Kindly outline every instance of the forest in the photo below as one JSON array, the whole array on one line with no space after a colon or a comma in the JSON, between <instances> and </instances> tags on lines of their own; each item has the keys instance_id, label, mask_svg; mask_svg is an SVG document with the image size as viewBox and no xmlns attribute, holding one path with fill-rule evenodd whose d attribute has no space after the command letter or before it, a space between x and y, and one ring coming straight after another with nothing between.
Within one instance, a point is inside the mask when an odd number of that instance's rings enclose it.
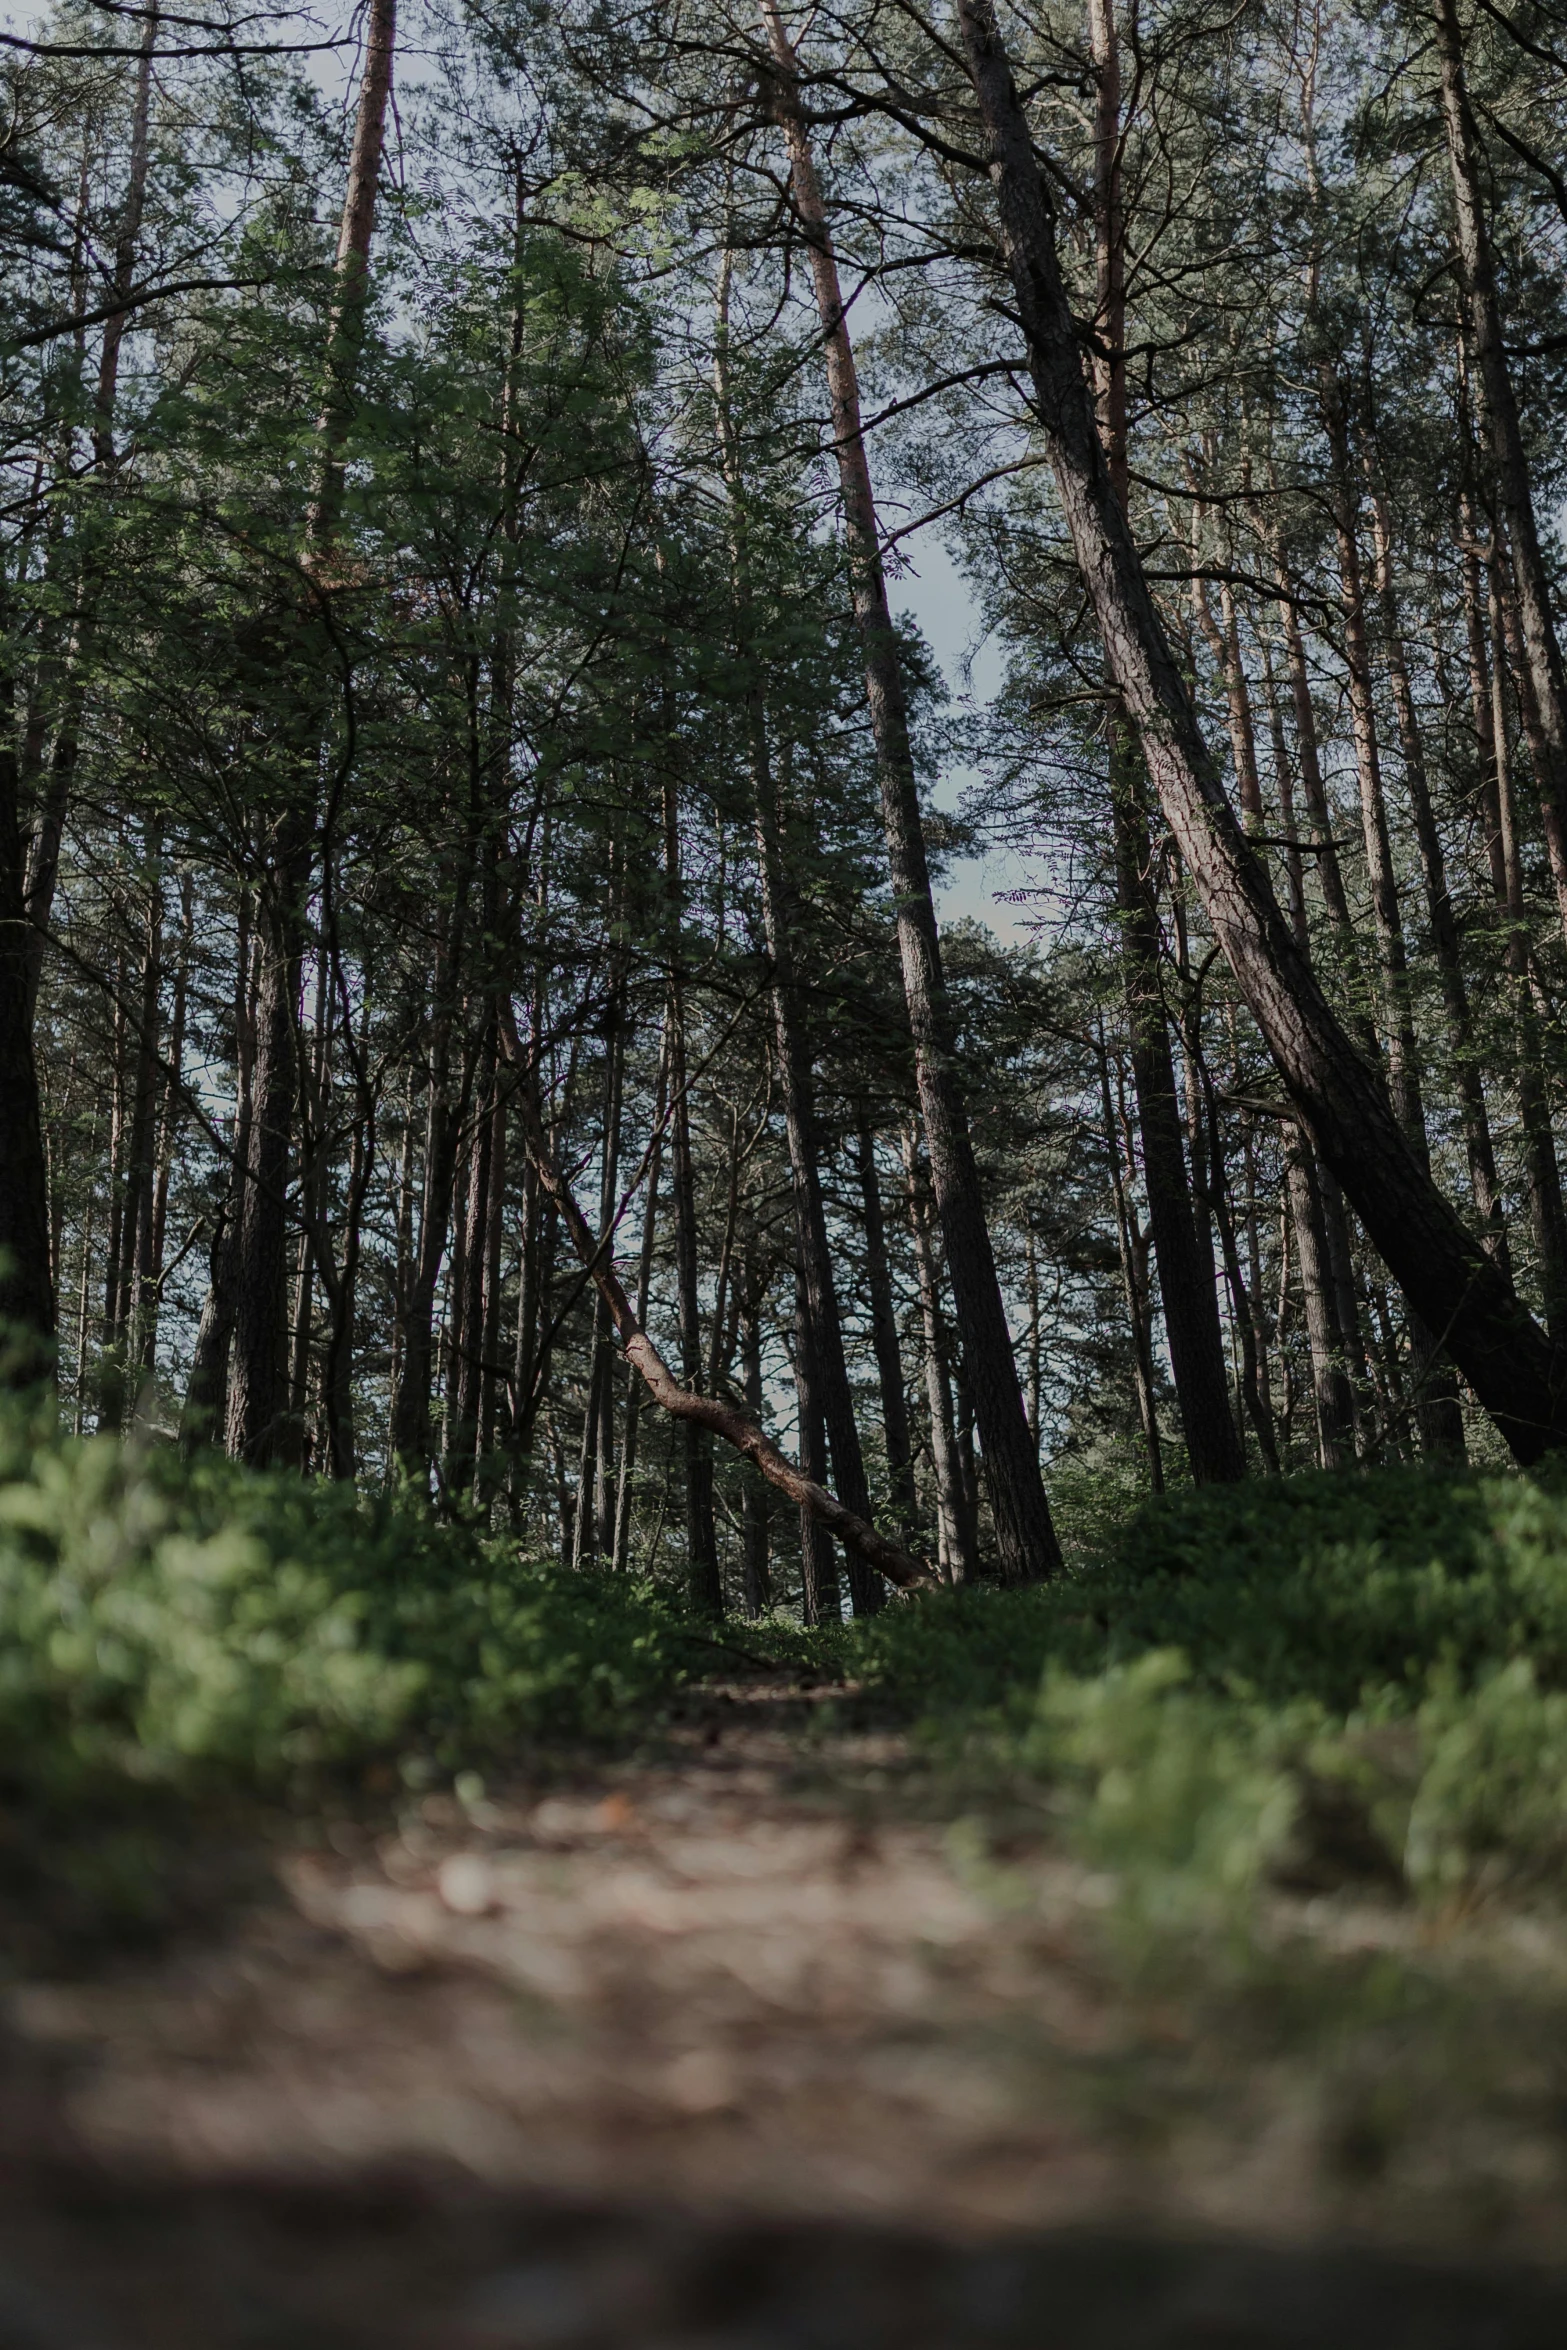
<instances>
[{"instance_id":1,"label":"forest","mask_svg":"<svg viewBox=\"0 0 1567 2350\"><path fill-rule=\"evenodd\" d=\"M324 43L305 22L70 15L8 50L2 1240L17 1376L35 1336L77 1428L145 1426L309 1473L429 1488L577 1561L676 1568L706 1608L866 1609L915 1570L849 1541L733 1446L740 1420L778 1425L806 1478L941 1578L1036 1579L1063 1555L1050 1504L1378 1458L1536 1456L1558 1444L1567 1238L1556 1137L1567 890L1567 695L1552 577L1561 366L1559 69L1548 15L1183 9L1126 23L1096 4L1089 20L879 7L841 18L615 8L420 17L402 63L389 7ZM896 605L928 548L948 567L954 644L994 654L995 692L963 692ZM1013 919L936 924L941 875L992 843L1027 860ZM667 1367L649 1384L626 1337L635 1326Z\"/></svg>"},{"instance_id":2,"label":"forest","mask_svg":"<svg viewBox=\"0 0 1567 2350\"><path fill-rule=\"evenodd\" d=\"M453 1918L485 1919L505 1807L475 1769L603 1772L617 1736L758 1752L762 1700L875 1809L884 1737L956 1839L1061 1838L1117 1895L1123 1988L1196 1934L1214 1997L1241 1908L1349 1884L1479 1928L1486 1990L1395 2029L1490 2048L1505 1934L1567 1879L1567 546L1567 19L1559 0L561 0L364 0L347 12L213 0L63 0L0 33L0 1696L0 1914L27 1913L22 1972L180 1910L172 1848L223 1788L302 1805L343 1860L333 1803L409 1801L415 1860ZM1558 2255L1567 2142L1532 2085L1550 2190L1507 2187L1497 2242ZM1433 2055L1370 2168L1471 2108ZM654 1782L599 1779L589 1844ZM1467 2152L1441 2191L1476 2212Z\"/></svg>"}]
</instances>

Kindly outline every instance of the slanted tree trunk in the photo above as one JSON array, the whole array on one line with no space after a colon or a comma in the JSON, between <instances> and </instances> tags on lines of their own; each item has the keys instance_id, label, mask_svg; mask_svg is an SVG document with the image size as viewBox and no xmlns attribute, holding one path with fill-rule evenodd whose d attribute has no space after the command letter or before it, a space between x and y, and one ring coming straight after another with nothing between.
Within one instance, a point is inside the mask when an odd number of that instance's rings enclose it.
<instances>
[{"instance_id":1,"label":"slanted tree trunk","mask_svg":"<svg viewBox=\"0 0 1567 2350\"><path fill-rule=\"evenodd\" d=\"M1033 145L989 0L957 0L960 30L985 132L1016 308L1028 342L1035 402L1074 547L1117 686L1140 736L1150 776L1238 984L1318 1145L1417 1314L1447 1338L1452 1354L1517 1458L1526 1463L1567 1442L1567 1380L1557 1380L1553 1346L1520 1304L1505 1276L1438 1190L1406 1139L1378 1074L1353 1047L1296 944L1262 866L1226 800L1110 482L1056 258L1053 225Z\"/></svg>"},{"instance_id":2,"label":"slanted tree trunk","mask_svg":"<svg viewBox=\"0 0 1567 2350\"><path fill-rule=\"evenodd\" d=\"M856 615L861 637L907 1008L914 1043L920 1102L963 1352L971 1379L1003 1581L1016 1584L1053 1573L1062 1560L1024 1407L983 1203L958 1064L956 1023L944 976L921 820L902 672L886 589L873 489L862 427L856 366L826 210L799 101L795 56L774 0L764 0L764 15L776 73L774 102L789 145L794 209L808 250L820 323Z\"/></svg>"}]
</instances>

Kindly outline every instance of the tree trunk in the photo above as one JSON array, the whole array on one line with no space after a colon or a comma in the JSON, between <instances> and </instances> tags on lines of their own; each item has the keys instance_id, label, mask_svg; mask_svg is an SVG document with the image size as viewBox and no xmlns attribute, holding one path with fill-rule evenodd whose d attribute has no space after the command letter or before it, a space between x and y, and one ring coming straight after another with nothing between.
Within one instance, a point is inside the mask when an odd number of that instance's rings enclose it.
<instances>
[{"instance_id":1,"label":"tree trunk","mask_svg":"<svg viewBox=\"0 0 1567 2350\"><path fill-rule=\"evenodd\" d=\"M1492 452L1497 498L1509 548L1523 641L1524 669L1538 715L1537 784L1555 842L1553 859L1563 924L1567 926L1567 708L1567 674L1553 616L1549 578L1542 552L1516 400L1506 354L1494 265L1481 188L1480 140L1467 87L1458 0L1435 0L1434 14L1448 157L1454 196L1459 266L1469 350L1476 370Z\"/></svg>"},{"instance_id":2,"label":"tree trunk","mask_svg":"<svg viewBox=\"0 0 1567 2350\"><path fill-rule=\"evenodd\" d=\"M1115 846L1122 941L1122 967L1133 1077L1159 1286L1178 1405L1193 1477L1197 1483L1239 1481L1245 1474L1245 1459L1230 1404L1213 1268L1201 1245L1183 1143L1181 1111L1159 971L1159 934L1151 881L1152 856L1136 773L1136 754L1123 739L1111 742L1112 796L1116 809Z\"/></svg>"},{"instance_id":3,"label":"tree trunk","mask_svg":"<svg viewBox=\"0 0 1567 2350\"><path fill-rule=\"evenodd\" d=\"M283 1438L289 1402L285 1354L286 1332L287 1191L296 1086L297 997L300 945L289 905L273 906L267 921L258 1017L257 1051L248 1150L238 1217L234 1280L234 1317L226 1444L231 1455L255 1466L268 1465Z\"/></svg>"},{"instance_id":4,"label":"tree trunk","mask_svg":"<svg viewBox=\"0 0 1567 2350\"><path fill-rule=\"evenodd\" d=\"M1285 1165L1311 1360L1320 1465L1329 1470L1353 1464L1355 1455L1353 1398L1340 1350L1340 1334L1320 1198L1308 1143L1299 1128L1291 1124L1285 1133Z\"/></svg>"},{"instance_id":5,"label":"tree trunk","mask_svg":"<svg viewBox=\"0 0 1567 2350\"><path fill-rule=\"evenodd\" d=\"M1165 1488L1161 1437L1157 1418L1150 1306L1136 1260L1133 1211L1128 1198L1122 1164L1122 1144L1110 1084L1108 1055L1101 1035L1097 1041L1104 1134L1111 1179L1123 1289L1133 1341L1133 1373L1139 1416L1149 1463L1150 1486L1156 1494Z\"/></svg>"},{"instance_id":6,"label":"tree trunk","mask_svg":"<svg viewBox=\"0 0 1567 2350\"><path fill-rule=\"evenodd\" d=\"M744 1478L742 1497L742 1593L744 1614L753 1621L765 1615L771 1607L769 1560L769 1516L765 1483L749 1469ZM762 1286L753 1267L747 1266L742 1279L739 1328L742 1390L748 1414L759 1426L763 1409L761 1308Z\"/></svg>"},{"instance_id":7,"label":"tree trunk","mask_svg":"<svg viewBox=\"0 0 1567 2350\"><path fill-rule=\"evenodd\" d=\"M115 968L108 1168L109 1211L101 1343L97 1372L97 1422L99 1433L117 1433L123 1425L125 1398L125 1334L123 1318L123 1268L126 1252L126 1213L129 1104L132 1090L128 1067L128 1024L124 994L124 957L120 957Z\"/></svg>"},{"instance_id":8,"label":"tree trunk","mask_svg":"<svg viewBox=\"0 0 1567 2350\"><path fill-rule=\"evenodd\" d=\"M494 1111L498 1070L495 1016L487 1011L472 1091L467 1182L463 1206L463 1241L455 1354L454 1413L446 1444L446 1474L449 1486L457 1492L469 1493L476 1472L482 1402L485 1316L484 1293L491 1205Z\"/></svg>"},{"instance_id":9,"label":"tree trunk","mask_svg":"<svg viewBox=\"0 0 1567 2350\"><path fill-rule=\"evenodd\" d=\"M48 1187L38 1080L32 1041L30 951L14 734L14 677L8 662L0 676L0 825L0 1330L0 1385L31 1385L52 1363L55 1322L54 1288L50 1272Z\"/></svg>"},{"instance_id":10,"label":"tree trunk","mask_svg":"<svg viewBox=\"0 0 1567 2350\"><path fill-rule=\"evenodd\" d=\"M799 1435L799 1460L806 1477L819 1485L826 1483L827 1455L816 1332L805 1275L797 1260L795 1271L794 1377ZM799 1523L802 1585L802 1619L808 1626L841 1621L841 1605L834 1548L826 1528L807 1504L801 1503Z\"/></svg>"},{"instance_id":11,"label":"tree trunk","mask_svg":"<svg viewBox=\"0 0 1567 2350\"><path fill-rule=\"evenodd\" d=\"M692 1394L701 1395L704 1369L698 1293L698 1240L688 1084L683 973L680 961L681 910L683 902L677 805L672 775L666 775L663 796L664 864L672 947L668 1004L669 1072L673 1109L670 1133L671 1181L682 1375ZM717 1546L709 1423L696 1413L683 1416L688 1587L692 1603L699 1614L722 1617L723 1597Z\"/></svg>"},{"instance_id":12,"label":"tree trunk","mask_svg":"<svg viewBox=\"0 0 1567 2350\"><path fill-rule=\"evenodd\" d=\"M790 153L794 207L809 253L821 329L857 621L863 645L867 693L922 1115L964 1357L972 1381L1003 1582L1020 1583L1053 1573L1062 1563L1034 1445L1029 1432L975 1162L957 1058L956 1022L945 983L930 885L898 647L888 602L871 478L862 430L857 373L830 230L798 96L794 54L774 0L764 0L764 16L778 76L774 96Z\"/></svg>"},{"instance_id":13,"label":"tree trunk","mask_svg":"<svg viewBox=\"0 0 1567 2350\"><path fill-rule=\"evenodd\" d=\"M209 1252L209 1285L200 1320L181 1420L180 1439L183 1452L220 1438L225 1431L236 1289L238 1238L249 1157L253 1101L256 1013L249 897L242 895L238 913L234 1008L236 1089L229 1178Z\"/></svg>"},{"instance_id":14,"label":"tree trunk","mask_svg":"<svg viewBox=\"0 0 1567 2350\"><path fill-rule=\"evenodd\" d=\"M424 1177L418 1246L409 1287L393 1425L393 1449L405 1472L422 1491L428 1486L432 1454L431 1428L435 1299L451 1215L461 1119L447 1098L450 1081L450 1012L438 1001L458 943L455 935L446 954L438 961L424 1151ZM460 936L460 912L454 908L452 930Z\"/></svg>"},{"instance_id":15,"label":"tree trunk","mask_svg":"<svg viewBox=\"0 0 1567 2350\"><path fill-rule=\"evenodd\" d=\"M792 1183L797 1262L811 1325L811 1380L831 1455L834 1485L845 1505L861 1517L870 1518L869 1492L850 1384L820 1176L818 1132L809 1048L802 1024L790 939L798 923L787 899L771 773L761 734L760 710L752 713L752 757L758 859L766 939L773 970L772 990L777 1068L783 1105ZM881 1603L881 1588L859 1559L851 1556L847 1575L855 1615L873 1612Z\"/></svg>"},{"instance_id":16,"label":"tree trunk","mask_svg":"<svg viewBox=\"0 0 1567 2350\"><path fill-rule=\"evenodd\" d=\"M499 1080L492 1089L489 1198L484 1241L478 1452L480 1470L479 1497L484 1503L493 1498L503 1315L501 1267L507 1179L507 1126L505 1094Z\"/></svg>"},{"instance_id":17,"label":"tree trunk","mask_svg":"<svg viewBox=\"0 0 1567 2350\"><path fill-rule=\"evenodd\" d=\"M913 1468L913 1451L874 1136L868 1117L863 1112L856 1136L873 1346L877 1363L887 1464L889 1497L894 1517L908 1537L917 1528L919 1515Z\"/></svg>"},{"instance_id":18,"label":"tree trunk","mask_svg":"<svg viewBox=\"0 0 1567 2350\"><path fill-rule=\"evenodd\" d=\"M1458 1096L1475 1210L1482 1227L1505 1243L1498 1179L1484 1091L1475 1056L1470 1008L1457 926L1448 885L1444 853L1434 813L1400 619L1393 567L1392 534L1385 492L1373 466L1371 473L1371 510L1383 620L1384 650L1421 865L1432 943L1448 1019L1453 1077Z\"/></svg>"},{"instance_id":19,"label":"tree trunk","mask_svg":"<svg viewBox=\"0 0 1567 2350\"><path fill-rule=\"evenodd\" d=\"M1358 504L1341 386L1331 367L1321 371L1323 411L1329 445L1332 500L1339 553L1346 654L1365 851L1382 978L1388 1064L1394 1105L1418 1160L1429 1173L1430 1162L1404 932L1388 822L1375 711L1367 610L1360 553ZM1455 1376L1442 1358L1440 1345L1417 1312L1408 1315L1410 1338L1419 1369L1417 1409L1424 1451L1444 1458L1463 1451L1463 1432Z\"/></svg>"},{"instance_id":20,"label":"tree trunk","mask_svg":"<svg viewBox=\"0 0 1567 2350\"><path fill-rule=\"evenodd\" d=\"M951 1583L973 1581L977 1568L976 1541L960 1469L929 1198L919 1160L915 1125L911 1118L905 1130L903 1147L910 1225L913 1238L925 1344L925 1374L940 1561L944 1577Z\"/></svg>"},{"instance_id":21,"label":"tree trunk","mask_svg":"<svg viewBox=\"0 0 1567 2350\"><path fill-rule=\"evenodd\" d=\"M1490 612L1492 635L1491 686L1494 752L1486 777L1487 827L1492 843L1493 876L1501 883L1496 907L1503 927L1506 967L1511 978L1517 1043L1516 1072L1530 1214L1547 1326L1559 1342L1567 1333L1567 1219L1542 1062L1539 1007L1535 989L1507 722L1503 555L1499 544L1492 549Z\"/></svg>"},{"instance_id":22,"label":"tree trunk","mask_svg":"<svg viewBox=\"0 0 1567 2350\"><path fill-rule=\"evenodd\" d=\"M318 469L315 499L307 526L307 547L313 552L323 551L335 536L343 489L343 448L352 418L355 385L369 292L369 261L387 114L390 107L396 44L396 0L369 0L365 25L365 51L336 257L333 302L327 336L325 394L317 428Z\"/></svg>"},{"instance_id":23,"label":"tree trunk","mask_svg":"<svg viewBox=\"0 0 1567 2350\"><path fill-rule=\"evenodd\" d=\"M654 1123L646 1179L646 1197L639 1257L635 1317L639 1327L646 1327L656 1235L663 1134L667 1101L671 1025L666 1016L653 1104ZM633 1375L627 1393L616 1495L612 1564L615 1571L624 1573L629 1563L630 1532L641 1399L644 1392L642 1382Z\"/></svg>"},{"instance_id":24,"label":"tree trunk","mask_svg":"<svg viewBox=\"0 0 1567 2350\"><path fill-rule=\"evenodd\" d=\"M1567 1381L1557 1381L1553 1347L1518 1302L1505 1276L1435 1186L1402 1131L1378 1074L1355 1049L1324 996L1223 793L1109 479L1056 259L1053 229L1034 149L988 0L957 0L960 28L989 146L1014 297L1028 342L1036 405L1073 542L1118 689L1141 738L1148 769L1216 935L1294 1101L1413 1308L1440 1334L1520 1462L1567 1443Z\"/></svg>"}]
</instances>

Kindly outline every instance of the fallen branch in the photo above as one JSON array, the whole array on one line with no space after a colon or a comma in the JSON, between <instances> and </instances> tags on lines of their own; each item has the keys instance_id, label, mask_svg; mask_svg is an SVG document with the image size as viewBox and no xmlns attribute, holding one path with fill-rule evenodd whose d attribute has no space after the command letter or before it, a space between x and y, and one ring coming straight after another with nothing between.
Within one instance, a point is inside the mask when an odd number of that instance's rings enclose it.
<instances>
[{"instance_id":1,"label":"fallen branch","mask_svg":"<svg viewBox=\"0 0 1567 2350\"><path fill-rule=\"evenodd\" d=\"M653 1396L672 1417L705 1426L749 1460L766 1479L901 1590L940 1587L928 1566L885 1538L808 1476L747 1416L718 1397L697 1393L683 1386L665 1364L641 1324L614 1269L610 1235L596 1239L548 1145L536 1092L524 1061L516 1060L526 1150L543 1189L556 1204L576 1253L602 1295L625 1351ZM516 1048L502 1026L508 1058Z\"/></svg>"}]
</instances>

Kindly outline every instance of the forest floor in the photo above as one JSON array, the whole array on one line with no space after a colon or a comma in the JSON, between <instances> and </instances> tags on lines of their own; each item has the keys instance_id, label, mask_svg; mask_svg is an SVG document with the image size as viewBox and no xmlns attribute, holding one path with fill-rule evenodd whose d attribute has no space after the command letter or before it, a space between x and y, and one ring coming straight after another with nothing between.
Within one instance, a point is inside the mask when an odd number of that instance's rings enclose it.
<instances>
[{"instance_id":1,"label":"forest floor","mask_svg":"<svg viewBox=\"0 0 1567 2350\"><path fill-rule=\"evenodd\" d=\"M1486 1948L1482 1996L1465 1930L1438 1937L1380 1891L1284 1896L1292 1953L1185 1970L1110 1951L1106 1880L1054 1850L1042 1819L971 1814L898 1734L855 1719L842 1694L763 1676L694 1692L670 1727L632 1753L419 1796L371 1798L260 1826L242 1854L194 1840L181 1865L204 1896L196 1914L141 1951L30 1948L0 2007L0 2350L788 2350L985 2344L1151 2350L1200 2345L1530 2346L1567 2341L1567 1943L1519 1922Z\"/></svg>"}]
</instances>

